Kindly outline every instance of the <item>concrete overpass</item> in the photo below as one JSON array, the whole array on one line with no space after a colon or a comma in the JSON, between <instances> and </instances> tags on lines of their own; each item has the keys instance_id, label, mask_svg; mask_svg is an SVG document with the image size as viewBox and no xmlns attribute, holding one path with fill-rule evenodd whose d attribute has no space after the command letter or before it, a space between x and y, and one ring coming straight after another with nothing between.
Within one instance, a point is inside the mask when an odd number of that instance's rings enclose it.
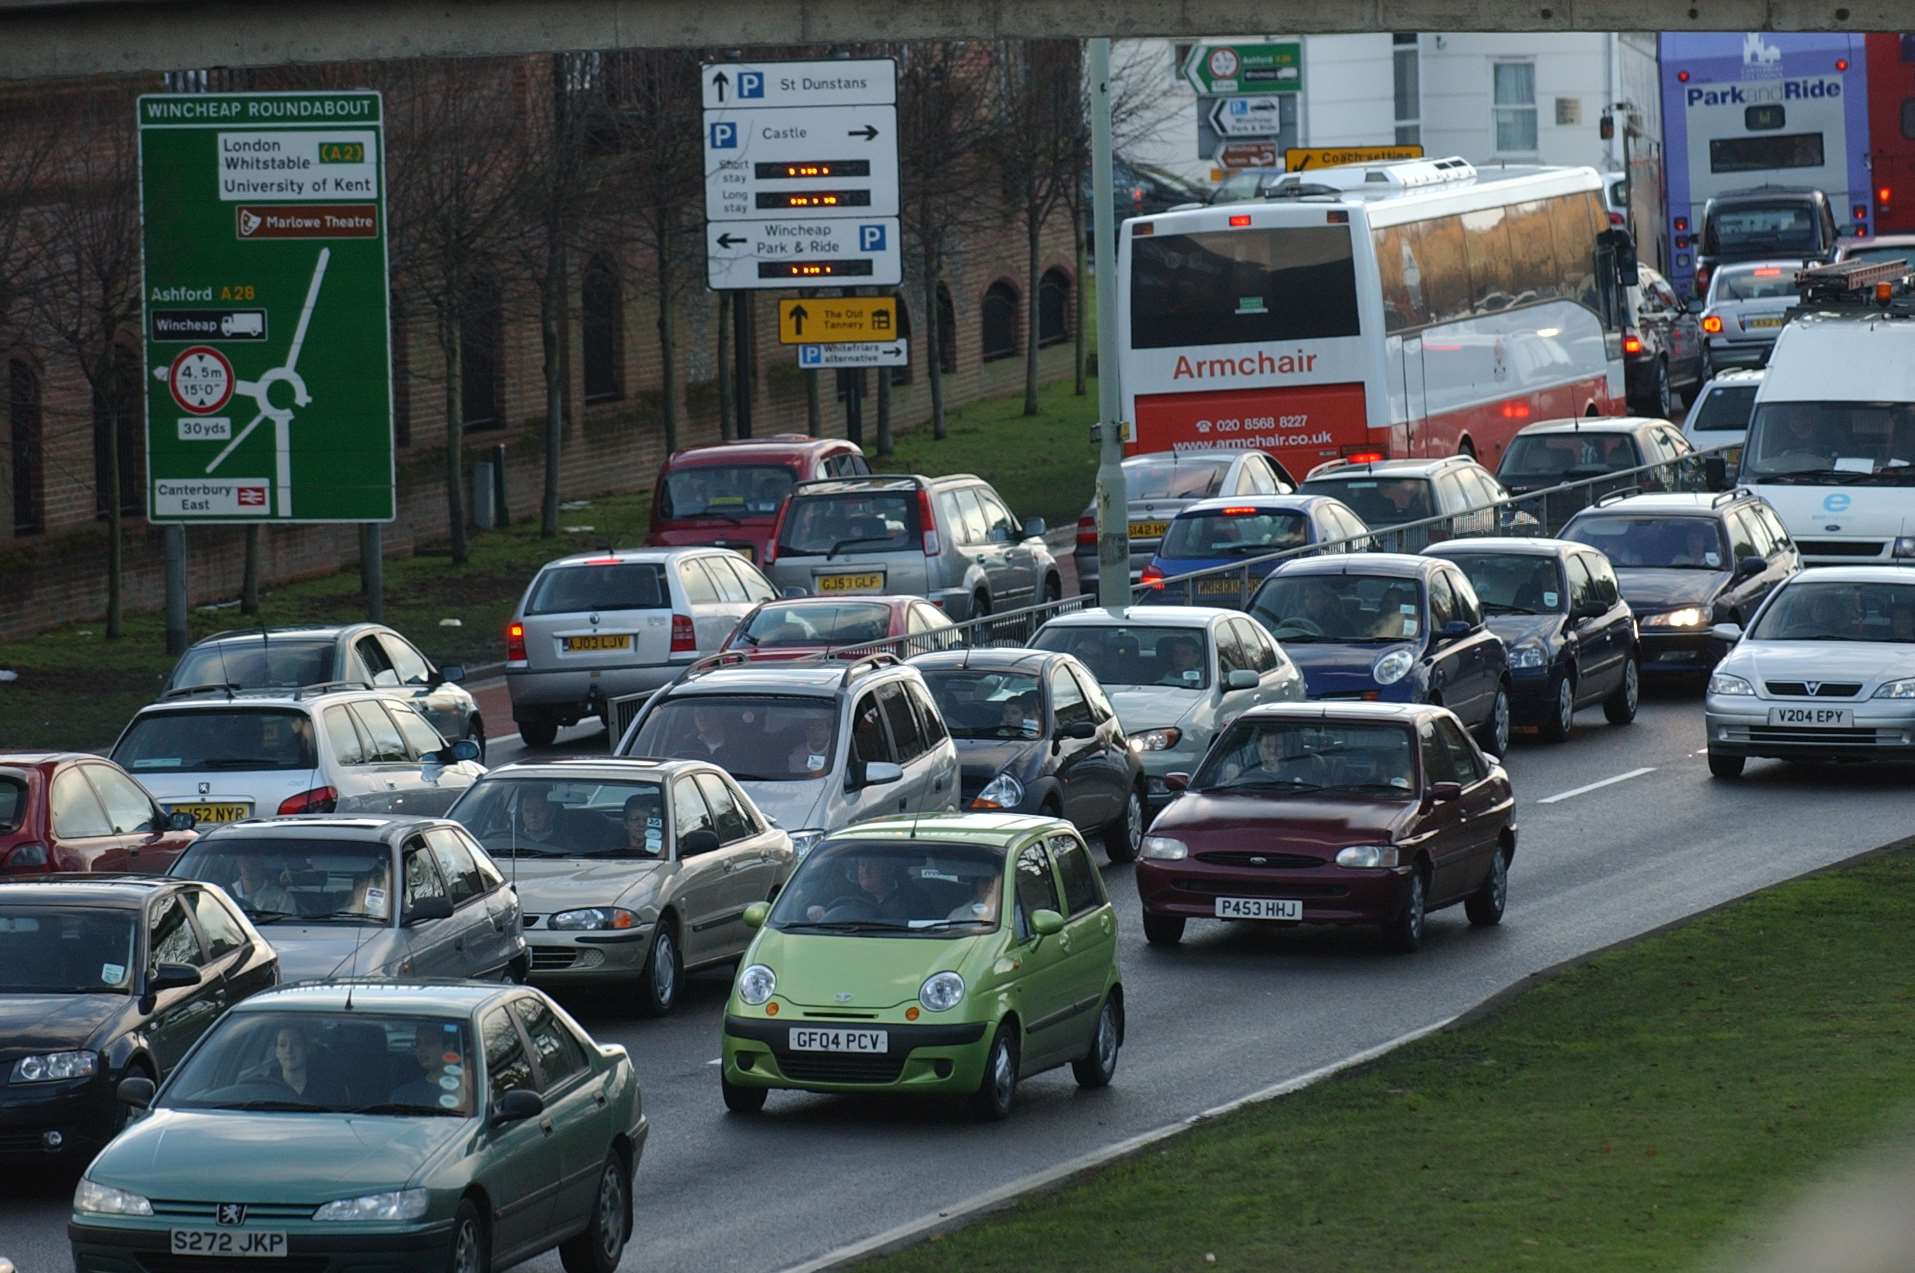
<instances>
[{"instance_id":1,"label":"concrete overpass","mask_svg":"<svg viewBox=\"0 0 1915 1273\"><path fill-rule=\"evenodd\" d=\"M1910 0L1286 0L793 0L0 0L0 78L35 79L172 70L621 47L728 47L835 44L939 38L1080 35L1193 37L1270 32L1538 30L1891 30L1906 27Z\"/></svg>"}]
</instances>

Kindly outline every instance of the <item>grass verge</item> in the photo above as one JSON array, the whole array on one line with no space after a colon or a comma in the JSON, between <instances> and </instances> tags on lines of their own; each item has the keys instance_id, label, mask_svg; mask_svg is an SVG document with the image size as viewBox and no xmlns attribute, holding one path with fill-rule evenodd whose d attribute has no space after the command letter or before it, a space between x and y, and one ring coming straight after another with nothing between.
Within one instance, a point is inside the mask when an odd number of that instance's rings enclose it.
<instances>
[{"instance_id":1,"label":"grass verge","mask_svg":"<svg viewBox=\"0 0 1915 1273\"><path fill-rule=\"evenodd\" d=\"M1915 851L1903 849L1767 891L1539 982L1478 1021L1428 1038L1300 1093L1226 1117L977 1225L859 1267L870 1272L1028 1270L1035 1250L1109 1273L1163 1269L1633 1270L1689 1267L1720 1252L1740 1268L1772 1240L1761 1224L1766 1209L1906 1116L1915 1066L1915 982L1898 974L1915 956Z\"/></svg>"}]
</instances>

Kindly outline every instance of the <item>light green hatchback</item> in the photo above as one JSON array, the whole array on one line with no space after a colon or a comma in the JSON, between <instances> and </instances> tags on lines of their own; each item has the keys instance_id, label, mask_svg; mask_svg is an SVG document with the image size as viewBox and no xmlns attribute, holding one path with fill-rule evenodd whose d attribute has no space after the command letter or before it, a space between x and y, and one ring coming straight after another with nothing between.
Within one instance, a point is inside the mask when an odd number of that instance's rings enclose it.
<instances>
[{"instance_id":1,"label":"light green hatchback","mask_svg":"<svg viewBox=\"0 0 1915 1273\"><path fill-rule=\"evenodd\" d=\"M748 908L745 922L759 928L736 979L724 1022L721 1082L725 1104L736 1113L757 1112L773 1087L839 1093L873 1092L960 1095L985 1119L1008 1117L1020 1080L1068 1062L1081 1085L1098 1088L1112 1081L1124 1035L1124 1004L1117 964L1115 914L1082 837L1065 821L1024 815L966 814L866 822L828 836L810 852L775 901Z\"/></svg>"}]
</instances>

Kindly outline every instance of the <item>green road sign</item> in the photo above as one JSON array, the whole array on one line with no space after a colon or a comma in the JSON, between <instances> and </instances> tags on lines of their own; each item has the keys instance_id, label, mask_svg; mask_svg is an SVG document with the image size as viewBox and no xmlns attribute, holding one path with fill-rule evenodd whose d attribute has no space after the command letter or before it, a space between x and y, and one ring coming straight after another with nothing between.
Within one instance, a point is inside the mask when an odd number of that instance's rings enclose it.
<instances>
[{"instance_id":1,"label":"green road sign","mask_svg":"<svg viewBox=\"0 0 1915 1273\"><path fill-rule=\"evenodd\" d=\"M150 95L139 98L149 519L155 522L383 522L395 516L382 104L376 91Z\"/></svg>"},{"instance_id":2,"label":"green road sign","mask_svg":"<svg viewBox=\"0 0 1915 1273\"><path fill-rule=\"evenodd\" d=\"M1195 46L1185 64L1185 76L1197 92L1206 95L1240 95L1299 92L1302 86L1302 52L1300 42L1290 42Z\"/></svg>"}]
</instances>

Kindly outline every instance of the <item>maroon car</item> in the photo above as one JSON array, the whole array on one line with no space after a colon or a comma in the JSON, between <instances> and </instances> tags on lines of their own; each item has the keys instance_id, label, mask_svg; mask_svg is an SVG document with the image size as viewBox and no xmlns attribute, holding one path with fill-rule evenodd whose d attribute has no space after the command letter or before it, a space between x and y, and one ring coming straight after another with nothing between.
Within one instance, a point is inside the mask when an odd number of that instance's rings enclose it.
<instances>
[{"instance_id":1,"label":"maroon car","mask_svg":"<svg viewBox=\"0 0 1915 1273\"><path fill-rule=\"evenodd\" d=\"M1156 819L1142 845L1136 870L1146 937L1153 944L1176 943L1190 918L1378 926L1391 946L1408 952L1421 945L1427 912L1461 901L1472 925L1492 925L1502 918L1516 837L1512 786L1498 759L1482 753L1452 712L1438 706L1337 702L1265 705L1245 711L1214 742L1194 776L1169 774L1166 785L1183 792Z\"/></svg>"},{"instance_id":2,"label":"maroon car","mask_svg":"<svg viewBox=\"0 0 1915 1273\"><path fill-rule=\"evenodd\" d=\"M881 647L904 657L948 648L953 643L952 622L939 608L919 597L897 596L824 597L820 596L765 602L744 616L720 648L720 652L741 651L751 660L785 660L872 652L869 643L907 637L922 638L902 645Z\"/></svg>"},{"instance_id":3,"label":"maroon car","mask_svg":"<svg viewBox=\"0 0 1915 1273\"><path fill-rule=\"evenodd\" d=\"M713 545L736 549L757 563L763 563L780 504L794 483L821 478L865 475L870 472L861 448L843 439L815 438L800 434L783 434L673 452L661 468L654 493L648 546L668 547Z\"/></svg>"},{"instance_id":4,"label":"maroon car","mask_svg":"<svg viewBox=\"0 0 1915 1273\"><path fill-rule=\"evenodd\" d=\"M0 877L92 871L161 873L197 836L191 814L169 814L122 767L97 755L74 753L0 754Z\"/></svg>"}]
</instances>

